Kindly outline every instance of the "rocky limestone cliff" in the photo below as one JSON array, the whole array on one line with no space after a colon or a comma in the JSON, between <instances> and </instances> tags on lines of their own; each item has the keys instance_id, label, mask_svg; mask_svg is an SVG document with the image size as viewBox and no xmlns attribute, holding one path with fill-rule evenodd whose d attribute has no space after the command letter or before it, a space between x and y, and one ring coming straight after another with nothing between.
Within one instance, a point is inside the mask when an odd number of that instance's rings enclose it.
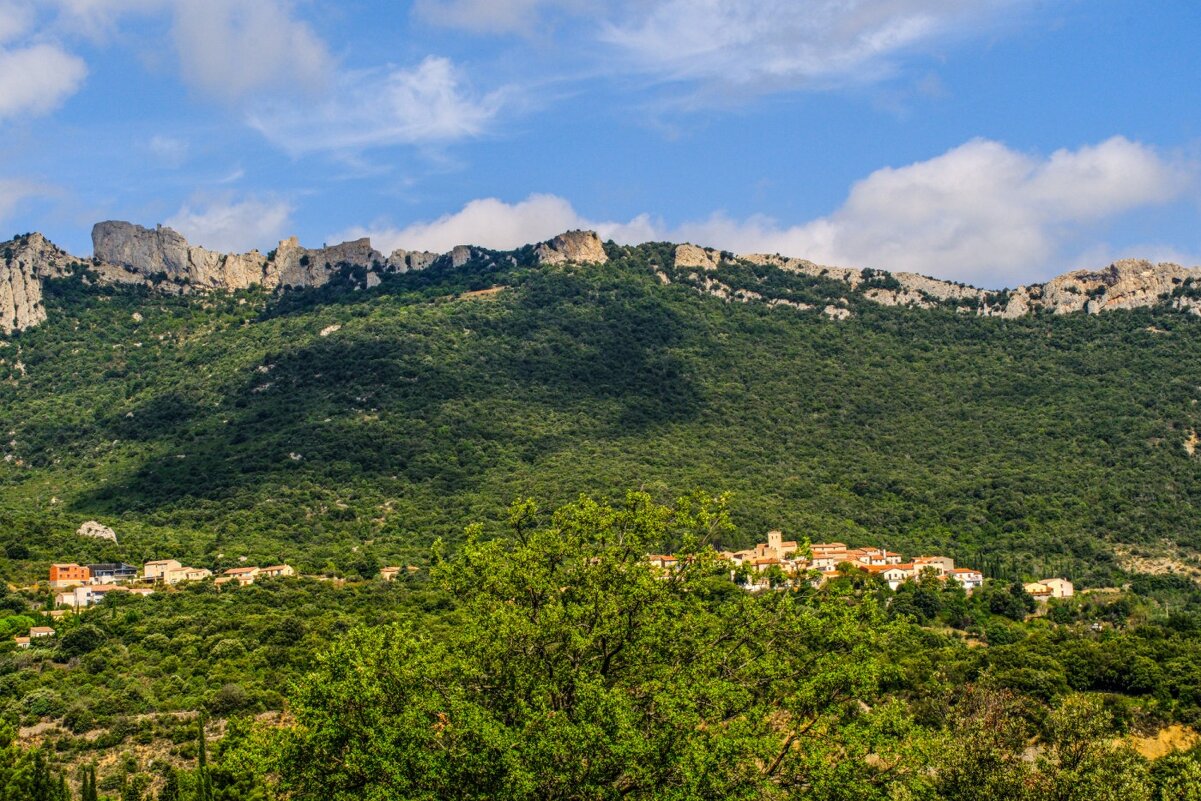
<instances>
[{"instance_id":1,"label":"rocky limestone cliff","mask_svg":"<svg viewBox=\"0 0 1201 801\"><path fill-rule=\"evenodd\" d=\"M32 327L46 319L46 313L42 300L42 278L59 270L65 270L72 260L69 255L46 240L40 234L34 233L6 243L0 256L0 331L7 334Z\"/></svg>"},{"instance_id":2,"label":"rocky limestone cliff","mask_svg":"<svg viewBox=\"0 0 1201 801\"><path fill-rule=\"evenodd\" d=\"M121 221L105 221L93 228L94 257L89 261L75 258L35 233L0 244L0 333L9 334L38 324L47 317L42 301L42 281L86 269L84 280L110 284L140 284L171 293L242 289L253 286L275 289L323 286L344 266L356 267L359 286L379 286L385 275L439 267L458 268L476 259L517 261L520 253L502 253L464 244L445 254L397 249L385 258L366 238L317 249L304 248L295 237L284 240L270 253L225 254L192 245L179 233L167 227L148 228ZM884 305L920 308L950 306L963 313L1011 318L1043 310L1059 314L1145 307L1163 303L1201 316L1201 269L1133 260L1119 261L1099 271L1077 270L1043 283L994 292L914 274L824 266L807 260L759 253L743 256L683 243L674 249L674 269L699 290L725 299L807 309L811 306L728 286L715 276L723 263L738 260L841 282L865 299ZM603 264L609 260L599 236L591 231L569 231L532 247L537 264ZM826 315L843 320L850 312L844 299ZM655 274L663 284L672 282L667 265L654 266Z\"/></svg>"},{"instance_id":3,"label":"rocky limestone cliff","mask_svg":"<svg viewBox=\"0 0 1201 801\"><path fill-rule=\"evenodd\" d=\"M197 289L241 289L265 283L267 259L255 250L245 254L222 254L189 244L183 236L169 227L159 226L153 229L118 221L106 221L95 225L92 232L94 259L121 267L146 280L161 276L169 282Z\"/></svg>"},{"instance_id":4,"label":"rocky limestone cliff","mask_svg":"<svg viewBox=\"0 0 1201 801\"><path fill-rule=\"evenodd\" d=\"M699 247L688 243L677 245L674 254L674 264L677 269L688 268L695 268L705 270L712 270L717 268L722 260L722 254L714 249Z\"/></svg>"},{"instance_id":5,"label":"rocky limestone cliff","mask_svg":"<svg viewBox=\"0 0 1201 801\"><path fill-rule=\"evenodd\" d=\"M774 265L782 269L844 282L870 300L884 305L929 308L942 303L950 303L964 311L986 316L1013 318L1044 310L1057 314L1084 312L1093 314L1108 310L1146 307L1168 301L1173 307L1201 315L1201 297L1190 297L1194 294L1201 295L1201 268L1187 268L1171 263L1154 264L1144 260L1121 260L1100 271L1078 270L1057 277L1045 283L1022 286L1012 290L995 292L906 272L891 273L824 266L805 260L762 254L750 254L742 258L753 263ZM1195 287L1199 292L1177 293L1177 289Z\"/></svg>"},{"instance_id":6,"label":"rocky limestone cliff","mask_svg":"<svg viewBox=\"0 0 1201 801\"><path fill-rule=\"evenodd\" d=\"M546 242L539 244L534 250L540 264L557 264L567 262L583 264L607 264L608 258L599 236L594 231L582 231L576 230L563 233Z\"/></svg>"}]
</instances>

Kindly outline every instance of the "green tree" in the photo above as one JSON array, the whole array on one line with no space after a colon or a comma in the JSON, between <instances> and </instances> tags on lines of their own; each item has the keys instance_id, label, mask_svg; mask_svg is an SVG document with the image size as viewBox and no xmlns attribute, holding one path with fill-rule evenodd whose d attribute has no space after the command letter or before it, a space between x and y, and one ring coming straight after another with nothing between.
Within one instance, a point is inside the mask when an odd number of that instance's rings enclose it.
<instances>
[{"instance_id":1,"label":"green tree","mask_svg":"<svg viewBox=\"0 0 1201 801\"><path fill-rule=\"evenodd\" d=\"M320 659L318 669L302 683L292 708L297 723L283 732L266 728L242 758L271 776L277 790L291 798L338 801L425 798L557 799L746 798L837 786L868 798L895 783L919 780L900 763L910 731L895 708L877 716L859 702L874 701L885 637L893 630L872 599L860 596L786 592L708 594L704 587L719 567L707 543L729 531L724 504L698 496L664 508L640 493L615 506L583 499L556 512L549 525L538 527L530 504L513 507L511 537L484 542L474 529L458 555L435 568L435 579L460 602L454 626L437 636L410 625L355 630ZM649 566L644 556L665 542L677 542L682 566L666 574ZM893 762L869 754L897 755Z\"/></svg>"},{"instance_id":2,"label":"green tree","mask_svg":"<svg viewBox=\"0 0 1201 801\"><path fill-rule=\"evenodd\" d=\"M98 627L90 623L84 623L66 632L59 641L59 652L66 657L75 657L84 655L91 652L104 643L105 633Z\"/></svg>"},{"instance_id":3,"label":"green tree","mask_svg":"<svg viewBox=\"0 0 1201 801\"><path fill-rule=\"evenodd\" d=\"M1155 785L1155 801L1201 801L1201 750L1195 749L1189 753L1178 753L1165 756L1154 763L1151 770L1152 779Z\"/></svg>"},{"instance_id":4,"label":"green tree","mask_svg":"<svg viewBox=\"0 0 1201 801\"><path fill-rule=\"evenodd\" d=\"M1112 740L1113 731L1112 720L1099 698L1080 695L1068 696L1049 716L1045 726L1046 747L1038 760L1039 780L1043 797L1071 801L1151 801L1153 789L1147 763L1128 746L1117 744Z\"/></svg>"},{"instance_id":5,"label":"green tree","mask_svg":"<svg viewBox=\"0 0 1201 801\"><path fill-rule=\"evenodd\" d=\"M181 801L178 772L169 764L163 768L163 784L158 793L157 797L157 801Z\"/></svg>"},{"instance_id":6,"label":"green tree","mask_svg":"<svg viewBox=\"0 0 1201 801\"><path fill-rule=\"evenodd\" d=\"M86 765L81 770L81 801L98 801L95 770L95 765Z\"/></svg>"},{"instance_id":7,"label":"green tree","mask_svg":"<svg viewBox=\"0 0 1201 801\"><path fill-rule=\"evenodd\" d=\"M205 721L203 715L197 717L197 745L198 749L197 764L195 775L195 801L213 801L213 790L212 781L209 771L207 757L207 742L205 730Z\"/></svg>"}]
</instances>

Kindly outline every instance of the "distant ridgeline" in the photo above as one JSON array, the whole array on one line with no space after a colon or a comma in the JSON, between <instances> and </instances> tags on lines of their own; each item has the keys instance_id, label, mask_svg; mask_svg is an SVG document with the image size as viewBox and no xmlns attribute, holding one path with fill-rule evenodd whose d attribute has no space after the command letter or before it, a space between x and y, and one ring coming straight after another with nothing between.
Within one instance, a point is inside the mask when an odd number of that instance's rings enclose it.
<instances>
[{"instance_id":1,"label":"distant ridgeline","mask_svg":"<svg viewBox=\"0 0 1201 801\"><path fill-rule=\"evenodd\" d=\"M33 233L0 246L0 526L1 570L11 577L41 575L47 562L142 562L167 555L206 569L289 560L305 573L423 562L438 536L453 544L470 521L494 525L497 512L518 496L536 496L552 507L583 493L617 495L639 486L664 499L694 490L731 491L734 516L749 542L772 528L799 539L942 553L1000 578L1066 575L1084 586L1137 580L1168 588L1191 588L1201 550L1201 377L1201 270L1131 260L1013 290L990 292L912 274L827 267L779 256L743 256L664 242L624 248L579 231L505 253L466 245L445 254L375 251L367 239L314 250L287 239L270 253L220 254L191 245L173 230L107 222L94 228L94 259L75 258ZM80 523L93 518L120 532L119 543L75 536Z\"/></svg>"},{"instance_id":2,"label":"distant ridgeline","mask_svg":"<svg viewBox=\"0 0 1201 801\"><path fill-rule=\"evenodd\" d=\"M38 324L46 318L41 301L42 281L85 269L97 283L142 285L169 292L246 289L255 286L271 289L325 286L338 273L354 272L366 289L379 284L383 276L434 267L460 267L475 258L499 258L516 265L521 254L525 263L604 263L608 256L595 232L571 231L541 244L505 254L463 244L444 254L399 249L385 257L365 238L315 250L303 248L293 236L265 255L256 250L243 254L223 254L192 245L179 233L161 225L152 230L125 222L109 221L96 224L92 233L94 256L90 261L73 257L36 233L23 235L0 245L4 261L0 269L0 329L9 334ZM994 292L914 274L823 266L801 259L759 254L741 256L686 244L675 247L669 265L656 265L656 275L666 283L678 280L719 297L809 309L812 305L743 285L748 269L754 277L768 265L784 272L829 279L845 285L849 293L881 305L926 308L944 306L980 315L1014 317L1045 310L1058 314L1139 308L1164 304L1201 314L1201 269L1123 259L1099 271L1077 270L1043 283ZM820 309L830 317L845 319L848 299L832 298L835 302Z\"/></svg>"}]
</instances>

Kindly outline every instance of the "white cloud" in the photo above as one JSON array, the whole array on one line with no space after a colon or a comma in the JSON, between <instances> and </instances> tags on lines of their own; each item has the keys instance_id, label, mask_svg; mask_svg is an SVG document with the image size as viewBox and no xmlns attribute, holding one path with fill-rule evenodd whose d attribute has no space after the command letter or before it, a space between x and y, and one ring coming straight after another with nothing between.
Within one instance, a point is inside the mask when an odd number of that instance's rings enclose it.
<instances>
[{"instance_id":1,"label":"white cloud","mask_svg":"<svg viewBox=\"0 0 1201 801\"><path fill-rule=\"evenodd\" d=\"M87 74L87 68L82 60L51 44L36 44L25 48L0 51L0 120L22 116L38 116L56 109L80 88Z\"/></svg>"},{"instance_id":2,"label":"white cloud","mask_svg":"<svg viewBox=\"0 0 1201 801\"><path fill-rule=\"evenodd\" d=\"M648 216L642 215L624 223L589 220L578 213L567 199L548 194L533 194L521 201L511 204L495 198L476 199L468 203L460 210L430 221L416 222L404 227L395 227L384 222L350 228L330 237L330 241L343 241L369 236L377 249L387 253L398 248L444 252L458 245L469 244L498 249L513 249L526 244L544 241L571 228L597 230L603 238L626 242L641 242L654 238L657 229Z\"/></svg>"},{"instance_id":3,"label":"white cloud","mask_svg":"<svg viewBox=\"0 0 1201 801\"><path fill-rule=\"evenodd\" d=\"M456 213L399 228L384 224L355 228L340 234L343 239L371 236L379 248L444 251L460 243L505 249L543 240L570 228L589 228L622 243L662 240L694 243L742 253L775 252L827 264L915 272L992 287L1044 279L1075 264L1080 242L1100 236L1099 228L1125 213L1174 201L1197 182L1194 166L1162 155L1148 147L1117 136L1098 145L1058 151L1045 159L1018 152L990 140L974 140L932 159L903 167L880 169L854 185L843 205L830 215L790 227L764 215L738 220L722 214L672 227L643 214L625 222L591 220L578 213L566 199L552 195L533 195L512 205L494 198L472 201Z\"/></svg>"},{"instance_id":4,"label":"white cloud","mask_svg":"<svg viewBox=\"0 0 1201 801\"><path fill-rule=\"evenodd\" d=\"M173 32L184 80L208 94L227 100L240 100L263 90L288 89L307 91L324 87L333 67L325 45L306 23L294 18L287 0L176 0L176 14Z\"/></svg>"},{"instance_id":5,"label":"white cloud","mask_svg":"<svg viewBox=\"0 0 1201 801\"><path fill-rule=\"evenodd\" d=\"M182 233L192 244L223 252L244 252L254 248L266 249L288 234L293 208L290 203L276 199L251 198L236 200L230 195L213 198L200 198L192 202L197 205L186 204L164 224Z\"/></svg>"},{"instance_id":6,"label":"white cloud","mask_svg":"<svg viewBox=\"0 0 1201 801\"><path fill-rule=\"evenodd\" d=\"M331 237L329 241L344 241L369 236L377 249L387 253L398 248L444 252L457 245L471 244L498 249L512 249L528 243L545 240L563 231L589 225L576 212L568 200L552 195L535 194L513 205L494 198L473 200L457 212L426 222L416 222L400 229L383 223L365 227L355 227Z\"/></svg>"},{"instance_id":7,"label":"white cloud","mask_svg":"<svg viewBox=\"0 0 1201 801\"><path fill-rule=\"evenodd\" d=\"M319 103L275 102L250 115L249 123L271 141L295 154L321 150L350 151L389 145L434 143L466 138L480 134L499 110L505 97L503 91L479 96L465 87L459 71L449 59L430 56L412 69L395 68L344 73L336 88L325 101Z\"/></svg>"},{"instance_id":8,"label":"white cloud","mask_svg":"<svg viewBox=\"0 0 1201 801\"><path fill-rule=\"evenodd\" d=\"M45 197L52 194L52 190L44 185L29 181L18 179L0 179L0 220L7 220L22 202L29 199L39 197Z\"/></svg>"},{"instance_id":9,"label":"white cloud","mask_svg":"<svg viewBox=\"0 0 1201 801\"><path fill-rule=\"evenodd\" d=\"M997 23L997 12L1024 4L1024 0L807 0L661 0L630 5L632 12L607 22L601 37L627 55L635 67L671 80L696 80L730 88L773 90L840 82L870 80L890 73L895 58L911 50Z\"/></svg>"},{"instance_id":10,"label":"white cloud","mask_svg":"<svg viewBox=\"0 0 1201 801\"><path fill-rule=\"evenodd\" d=\"M882 168L856 184L842 207L829 216L787 229L761 219L738 225L718 218L698 230L726 237L723 247L785 253L825 263L920 272L994 287L1043 277L1065 257L1064 248L1082 233L1098 233L1090 227L1132 210L1170 202L1188 188L1196 176L1191 165L1177 163L1138 143L1117 136L1098 145L1059 151L1043 160L988 140L973 140L938 157L901 168Z\"/></svg>"},{"instance_id":11,"label":"white cloud","mask_svg":"<svg viewBox=\"0 0 1201 801\"><path fill-rule=\"evenodd\" d=\"M6 43L24 35L32 28L35 17L32 6L27 3L14 0L4 0L0 5L0 44Z\"/></svg>"}]
</instances>

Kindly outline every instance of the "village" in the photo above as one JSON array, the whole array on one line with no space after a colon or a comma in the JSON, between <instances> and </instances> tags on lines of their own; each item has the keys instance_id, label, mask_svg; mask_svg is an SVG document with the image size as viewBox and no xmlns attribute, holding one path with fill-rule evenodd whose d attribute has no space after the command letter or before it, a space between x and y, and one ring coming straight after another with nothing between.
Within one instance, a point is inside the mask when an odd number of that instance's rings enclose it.
<instances>
[{"instance_id":1,"label":"village","mask_svg":"<svg viewBox=\"0 0 1201 801\"><path fill-rule=\"evenodd\" d=\"M939 581L956 581L969 595L984 584L984 575L977 569L956 566L953 558L936 555L918 556L906 561L901 553L875 547L850 547L842 542L803 544L793 540L784 540L782 531L769 531L766 540L749 549L717 552L718 557L730 564L730 580L748 592L795 587L805 581L816 588L849 569L879 577L893 592L903 584L927 576ZM212 579L214 586L247 586L262 578L295 577L299 574L288 564L231 567L215 577L212 570L187 566L172 558L145 562L141 569L127 563L100 563L96 564L56 563L49 566L48 583L54 594L54 607L46 612L53 619L100 603L112 593L143 597L154 593L156 588ZM1025 591L1038 601L1074 596L1073 582L1063 578L1049 578L1024 584ZM28 648L38 639L56 636L52 626L31 627L28 635L14 637L17 647ZM681 562L675 555L651 554L646 559L655 568L674 571ZM401 572L417 569L391 566L379 570L379 579L392 582Z\"/></svg>"},{"instance_id":2,"label":"village","mask_svg":"<svg viewBox=\"0 0 1201 801\"><path fill-rule=\"evenodd\" d=\"M45 613L56 620L69 612L97 605L110 595L145 596L152 595L158 586L169 586L208 579L214 575L210 569L187 567L175 559L147 561L140 572L136 566L124 563L103 563L83 565L72 563L55 563L50 565L48 575L49 588L54 592L54 606ZM219 587L226 585L245 586L253 584L257 578L291 577L297 575L295 570L286 563L264 567L242 566L227 569L212 582ZM56 636L56 631L52 627L40 626L31 628L28 635L13 638L18 648L28 648L38 639Z\"/></svg>"},{"instance_id":3,"label":"village","mask_svg":"<svg viewBox=\"0 0 1201 801\"><path fill-rule=\"evenodd\" d=\"M795 540L784 540L782 531L769 531L766 542L757 543L753 548L736 551L719 551L718 556L731 564L730 577L739 587L754 592L775 588L788 588L803 582L819 587L842 570L853 569L879 577L894 591L906 582L928 575L940 581L955 580L969 595L984 584L984 574L977 569L956 566L953 558L937 555L919 556L906 561L902 554L882 548L868 547L851 548L842 542L816 543L805 546ZM1063 578L1048 578L1024 584L1025 590L1037 601L1073 597L1073 583ZM678 567L680 559L673 555L648 555L647 559L655 567L669 570Z\"/></svg>"}]
</instances>

